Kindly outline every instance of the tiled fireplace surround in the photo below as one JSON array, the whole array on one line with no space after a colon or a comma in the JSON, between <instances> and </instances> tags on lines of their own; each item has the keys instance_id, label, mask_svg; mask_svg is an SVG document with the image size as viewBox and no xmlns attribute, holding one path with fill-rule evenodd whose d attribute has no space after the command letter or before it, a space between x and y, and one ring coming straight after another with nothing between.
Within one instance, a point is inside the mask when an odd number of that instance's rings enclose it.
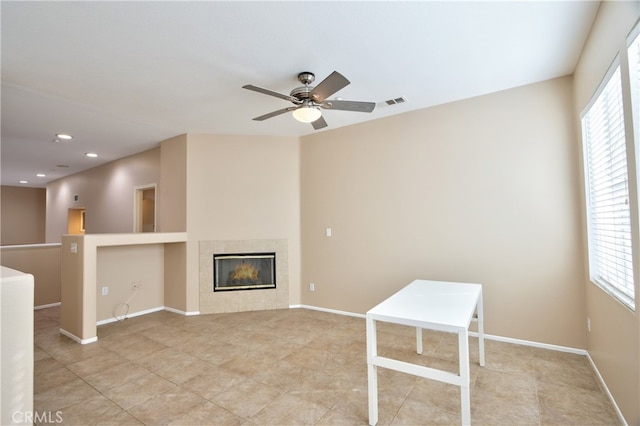
<instances>
[{"instance_id":1,"label":"tiled fireplace surround","mask_svg":"<svg viewBox=\"0 0 640 426\"><path fill-rule=\"evenodd\" d=\"M200 277L199 281L200 309L200 314L237 312L289 308L289 302L288 244L286 239L263 239L259 240L224 240L200 241L199 248L199 267ZM257 253L261 252L276 252L276 289L241 290L237 291L213 292L213 254L242 253Z\"/></svg>"}]
</instances>

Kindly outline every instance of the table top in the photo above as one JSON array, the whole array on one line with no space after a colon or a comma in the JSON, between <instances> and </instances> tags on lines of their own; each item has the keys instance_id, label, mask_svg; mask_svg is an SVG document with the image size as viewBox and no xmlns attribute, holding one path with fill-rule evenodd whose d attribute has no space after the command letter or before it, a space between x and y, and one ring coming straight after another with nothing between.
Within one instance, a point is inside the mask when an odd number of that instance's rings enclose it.
<instances>
[{"instance_id":1,"label":"table top","mask_svg":"<svg viewBox=\"0 0 640 426\"><path fill-rule=\"evenodd\" d=\"M367 318L388 322L438 330L455 332L468 327L473 317L483 287L479 284L419 280L416 280L367 312Z\"/></svg>"}]
</instances>

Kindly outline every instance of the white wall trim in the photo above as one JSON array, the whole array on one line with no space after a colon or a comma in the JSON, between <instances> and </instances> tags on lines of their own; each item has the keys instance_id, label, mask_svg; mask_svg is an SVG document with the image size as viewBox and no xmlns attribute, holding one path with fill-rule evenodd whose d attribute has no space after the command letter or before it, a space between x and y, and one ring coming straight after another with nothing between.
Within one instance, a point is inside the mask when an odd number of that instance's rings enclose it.
<instances>
[{"instance_id":1,"label":"white wall trim","mask_svg":"<svg viewBox=\"0 0 640 426\"><path fill-rule=\"evenodd\" d=\"M571 353L586 356L588 351L582 349L550 344L531 341L512 338L494 335L487 334L485 333L484 335L486 339L514 344L539 348L562 352ZM472 336L477 337L477 332L469 332L469 335Z\"/></svg>"},{"instance_id":2,"label":"white wall trim","mask_svg":"<svg viewBox=\"0 0 640 426\"><path fill-rule=\"evenodd\" d=\"M582 355L587 355L587 351L583 349L562 346L536 342L488 334L484 334L485 339L498 341L515 344L540 348ZM361 318L365 318L365 314L360 314L337 310L300 304L301 305L290 305L290 308L300 308L314 310L343 315ZM477 337L477 332L469 332L470 337L471 336Z\"/></svg>"},{"instance_id":3,"label":"white wall trim","mask_svg":"<svg viewBox=\"0 0 640 426\"><path fill-rule=\"evenodd\" d=\"M597 367L595 363L587 351L586 355L598 379L615 410L622 425L628 426L628 424L609 389L606 384Z\"/></svg>"},{"instance_id":4,"label":"white wall trim","mask_svg":"<svg viewBox=\"0 0 640 426\"><path fill-rule=\"evenodd\" d=\"M46 309L47 308L59 306L61 305L61 302L57 302L55 303L48 304L36 306L35 305L34 310Z\"/></svg>"},{"instance_id":5,"label":"white wall trim","mask_svg":"<svg viewBox=\"0 0 640 426\"><path fill-rule=\"evenodd\" d=\"M98 337L96 336L92 338L88 339L82 339L67 331L61 328L60 327L59 332L62 334L83 345L95 342L98 340Z\"/></svg>"},{"instance_id":6,"label":"white wall trim","mask_svg":"<svg viewBox=\"0 0 640 426\"><path fill-rule=\"evenodd\" d=\"M157 307L141 311L126 314L125 319L152 313L160 311L165 310L165 306L159 306L161 307ZM97 321L96 325L98 326L120 321L120 320L114 317L103 320Z\"/></svg>"},{"instance_id":7,"label":"white wall trim","mask_svg":"<svg viewBox=\"0 0 640 426\"><path fill-rule=\"evenodd\" d=\"M359 314L346 311L337 310L314 306L301 304L299 305L290 305L290 308L299 308L313 310L330 313L348 316L360 318L365 319L365 314Z\"/></svg>"},{"instance_id":8,"label":"white wall trim","mask_svg":"<svg viewBox=\"0 0 640 426\"><path fill-rule=\"evenodd\" d=\"M200 315L200 311L182 311L174 308L168 307L164 307L164 310L185 316L193 316Z\"/></svg>"},{"instance_id":9,"label":"white wall trim","mask_svg":"<svg viewBox=\"0 0 640 426\"><path fill-rule=\"evenodd\" d=\"M12 245L8 245L0 246L0 250L19 249L45 248L57 247L61 247L61 243L43 243L41 244L34 244Z\"/></svg>"}]
</instances>

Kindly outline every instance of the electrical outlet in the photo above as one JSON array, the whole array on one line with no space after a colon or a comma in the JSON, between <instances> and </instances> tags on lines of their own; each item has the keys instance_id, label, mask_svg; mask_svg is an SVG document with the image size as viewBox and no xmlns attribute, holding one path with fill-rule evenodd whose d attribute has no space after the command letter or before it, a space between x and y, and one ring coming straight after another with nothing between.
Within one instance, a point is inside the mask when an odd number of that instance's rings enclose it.
<instances>
[{"instance_id":1,"label":"electrical outlet","mask_svg":"<svg viewBox=\"0 0 640 426\"><path fill-rule=\"evenodd\" d=\"M102 286L101 292L102 296L104 296L108 295L108 287L104 286L103 288Z\"/></svg>"},{"instance_id":2,"label":"electrical outlet","mask_svg":"<svg viewBox=\"0 0 640 426\"><path fill-rule=\"evenodd\" d=\"M315 291L315 285L314 283L310 283L309 286L309 291L313 291L311 292Z\"/></svg>"}]
</instances>

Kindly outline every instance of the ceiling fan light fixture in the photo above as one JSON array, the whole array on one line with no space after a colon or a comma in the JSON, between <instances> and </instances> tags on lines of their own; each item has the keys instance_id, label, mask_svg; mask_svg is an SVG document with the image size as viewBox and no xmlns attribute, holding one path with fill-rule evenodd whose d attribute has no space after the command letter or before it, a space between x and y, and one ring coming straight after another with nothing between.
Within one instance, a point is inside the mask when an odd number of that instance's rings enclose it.
<instances>
[{"instance_id":1,"label":"ceiling fan light fixture","mask_svg":"<svg viewBox=\"0 0 640 426\"><path fill-rule=\"evenodd\" d=\"M311 123L319 119L322 114L320 110L316 107L307 106L303 106L298 108L292 112L293 117L297 120L304 123Z\"/></svg>"}]
</instances>

